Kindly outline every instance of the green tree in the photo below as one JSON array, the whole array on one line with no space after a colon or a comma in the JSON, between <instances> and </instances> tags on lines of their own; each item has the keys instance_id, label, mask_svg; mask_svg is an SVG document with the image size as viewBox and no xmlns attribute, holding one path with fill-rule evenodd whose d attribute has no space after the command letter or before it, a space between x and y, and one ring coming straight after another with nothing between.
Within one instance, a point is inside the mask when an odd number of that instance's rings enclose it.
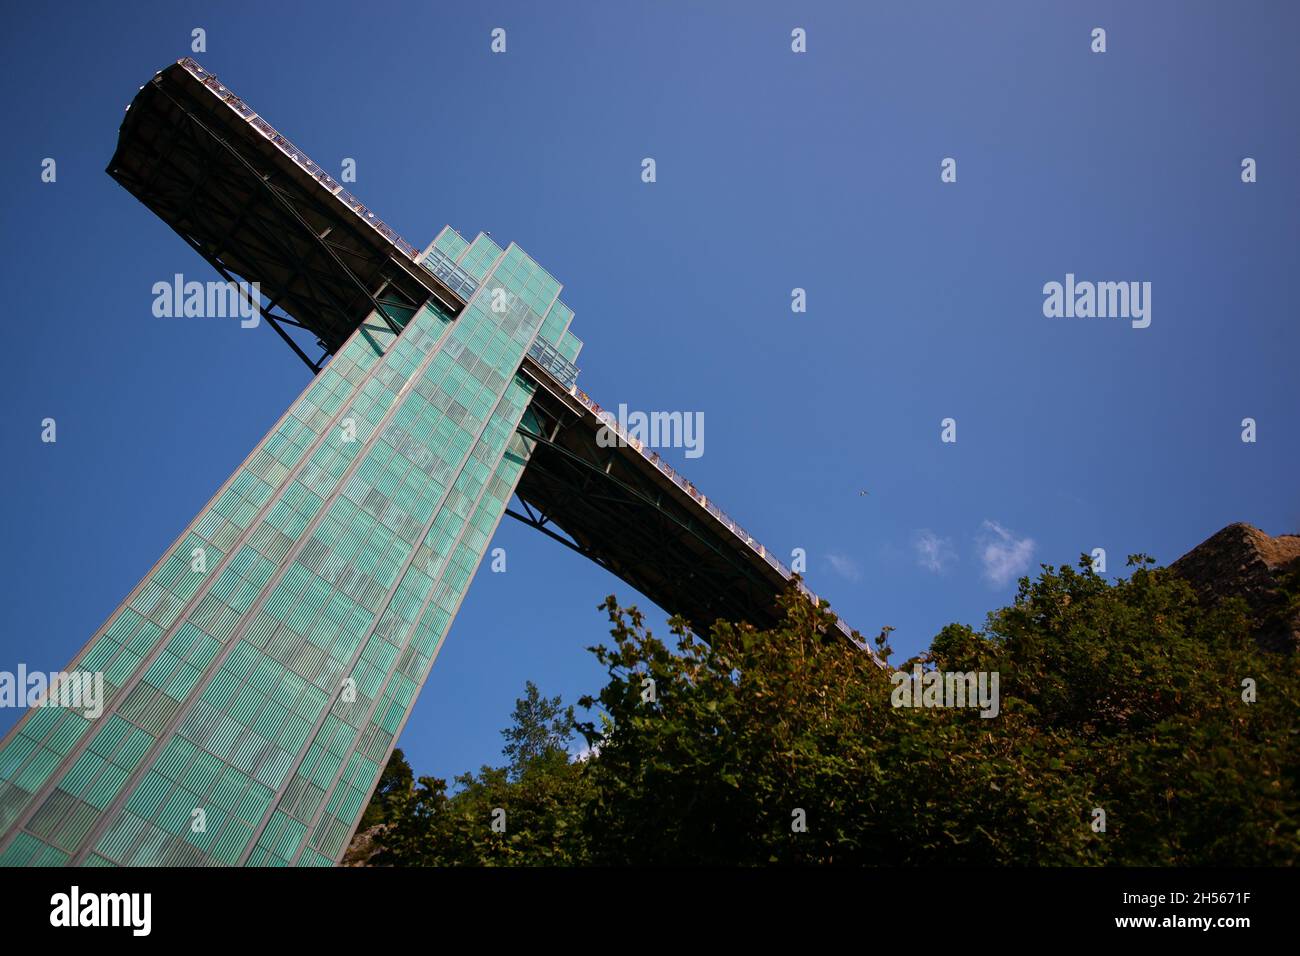
<instances>
[{"instance_id":1,"label":"green tree","mask_svg":"<svg viewBox=\"0 0 1300 956\"><path fill-rule=\"evenodd\" d=\"M565 752L575 733L575 719L573 707L563 707L559 696L549 699L542 697L536 685L531 680L526 682L525 697L517 699L512 716L512 724L501 732L506 741L503 752L510 762L509 768L513 777L518 778L533 761L551 752Z\"/></svg>"},{"instance_id":2,"label":"green tree","mask_svg":"<svg viewBox=\"0 0 1300 956\"><path fill-rule=\"evenodd\" d=\"M363 831L380 824L389 823L404 805L414 785L413 771L400 748L395 748L382 773L375 791L358 825L358 830Z\"/></svg>"},{"instance_id":3,"label":"green tree","mask_svg":"<svg viewBox=\"0 0 1300 956\"><path fill-rule=\"evenodd\" d=\"M456 792L448 796L445 780L422 776L393 826L379 837L381 850L373 862L377 865L440 866L473 865L573 865L586 861L584 823L587 794L584 763L571 760L567 749L575 737L573 707L563 708L560 697L544 698L531 681L526 684L525 696L516 701L511 726L502 731L509 764L502 767L483 766L477 775L471 772L455 777Z\"/></svg>"},{"instance_id":4,"label":"green tree","mask_svg":"<svg viewBox=\"0 0 1300 956\"><path fill-rule=\"evenodd\" d=\"M576 723L572 711L528 684L505 734L508 765L460 776L450 797L443 781L424 777L402 801L383 840L383 861L399 864L804 864L1293 865L1300 860L1300 677L1294 657L1259 651L1245 605L1238 600L1202 608L1187 582L1139 555L1130 559L1131 576L1111 582L1095 574L1086 555L1077 568L1044 566L1036 579L1022 578L1013 604L990 613L980 629L956 623L943 628L926 651L899 669L998 675L999 714L985 718L974 708L894 707L897 679L837 633L827 606L815 607L793 587L781 598L782 621L769 630L718 621L706 643L674 619L667 644L649 632L639 611L606 599L612 644L591 648L608 673L600 694L582 699L594 719ZM567 753L575 728L586 738L592 757L574 762ZM891 657L887 627L875 641L884 660ZM497 808L507 814L504 834L489 826ZM1093 829L1102 811L1106 830Z\"/></svg>"},{"instance_id":5,"label":"green tree","mask_svg":"<svg viewBox=\"0 0 1300 956\"><path fill-rule=\"evenodd\" d=\"M950 624L914 663L928 670L999 673L1000 716L988 720L969 708L905 709L892 706L890 677L835 634L830 616L793 591L783 599L784 621L770 632L719 622L707 644L674 622L675 650L646 632L640 613L607 600L614 645L595 649L610 678L598 697L583 700L608 715L609 728L582 727L600 755L590 766L589 844L593 860L604 863L1124 864L1129 865L1295 863L1300 855L1297 738L1300 690L1294 659L1258 651L1242 603L1201 609L1187 583L1137 555L1130 578L1110 584L1083 557L1078 570L1045 566L1037 580L1022 579L1014 604L990 614L983 630ZM1249 676L1259 687L1256 703L1242 700L1242 681ZM1106 832L1092 829L1096 809L1106 812ZM655 700L642 695L645 678L655 681Z\"/></svg>"}]
</instances>

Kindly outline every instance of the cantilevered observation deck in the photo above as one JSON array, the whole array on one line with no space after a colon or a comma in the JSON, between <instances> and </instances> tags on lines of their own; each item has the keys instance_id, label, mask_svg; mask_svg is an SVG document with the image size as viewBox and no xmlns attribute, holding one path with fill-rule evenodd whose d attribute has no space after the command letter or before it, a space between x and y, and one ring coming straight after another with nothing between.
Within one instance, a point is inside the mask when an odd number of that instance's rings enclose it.
<instances>
[{"instance_id":1,"label":"cantilevered observation deck","mask_svg":"<svg viewBox=\"0 0 1300 956\"><path fill-rule=\"evenodd\" d=\"M458 315L479 289L475 279L434 247L422 252L399 235L215 77L187 57L156 75L138 94L127 111L108 173L170 226L227 280L257 281L269 304L260 307L267 322L315 374L371 314L399 332L404 316L431 299L450 315ZM618 427L576 384L577 368L539 338L519 371L536 385L532 424L519 429L533 447L516 493L523 510L506 512L587 556L673 613L681 614L703 636L718 617L767 626L778 620L774 599L793 575L777 557L655 453L628 436L615 447L600 447L599 429ZM844 622L836 620L844 636L870 651Z\"/></svg>"}]
</instances>

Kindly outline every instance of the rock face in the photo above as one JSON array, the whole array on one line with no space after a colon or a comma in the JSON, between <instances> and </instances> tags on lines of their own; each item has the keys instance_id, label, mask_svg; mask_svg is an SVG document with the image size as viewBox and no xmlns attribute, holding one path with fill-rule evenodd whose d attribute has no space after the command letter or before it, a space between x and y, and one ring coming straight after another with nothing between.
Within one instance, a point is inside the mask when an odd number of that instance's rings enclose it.
<instances>
[{"instance_id":1,"label":"rock face","mask_svg":"<svg viewBox=\"0 0 1300 956\"><path fill-rule=\"evenodd\" d=\"M1237 523L1225 527L1172 564L1170 568L1188 581L1203 600L1213 603L1237 595L1245 600L1258 628L1257 635L1261 648L1293 654L1300 646L1300 601L1292 595L1300 595L1300 535L1286 534L1272 537L1247 524Z\"/></svg>"},{"instance_id":2,"label":"rock face","mask_svg":"<svg viewBox=\"0 0 1300 956\"><path fill-rule=\"evenodd\" d=\"M375 838L383 828L383 824L364 830L358 831L353 837L339 865L347 867L354 867L369 866L372 858L379 850Z\"/></svg>"}]
</instances>

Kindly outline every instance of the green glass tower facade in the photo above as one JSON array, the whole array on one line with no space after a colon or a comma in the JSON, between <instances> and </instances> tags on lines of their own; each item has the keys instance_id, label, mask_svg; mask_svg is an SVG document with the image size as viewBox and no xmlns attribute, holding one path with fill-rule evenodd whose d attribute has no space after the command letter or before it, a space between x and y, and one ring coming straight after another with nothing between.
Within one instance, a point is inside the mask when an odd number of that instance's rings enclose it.
<instances>
[{"instance_id":1,"label":"green glass tower facade","mask_svg":"<svg viewBox=\"0 0 1300 956\"><path fill-rule=\"evenodd\" d=\"M400 322L400 334L371 314L66 669L104 674L106 704L94 720L69 707L31 709L0 745L0 865L333 865L339 858L413 705L531 452L525 436L534 384L518 371L527 353L562 370L582 346L568 331L572 313L558 298L561 285L515 245L502 250L485 234L470 243L446 227L421 258L468 301L455 319L431 302L417 309L385 307Z\"/></svg>"}]
</instances>

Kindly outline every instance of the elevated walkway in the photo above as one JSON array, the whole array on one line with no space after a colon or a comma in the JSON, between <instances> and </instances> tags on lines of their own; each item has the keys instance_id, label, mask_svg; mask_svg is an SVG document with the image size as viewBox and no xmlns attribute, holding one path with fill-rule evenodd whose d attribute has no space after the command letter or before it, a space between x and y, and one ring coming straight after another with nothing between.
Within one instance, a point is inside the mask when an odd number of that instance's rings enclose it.
<instances>
[{"instance_id":1,"label":"elevated walkway","mask_svg":"<svg viewBox=\"0 0 1300 956\"><path fill-rule=\"evenodd\" d=\"M267 301L261 314L315 373L372 313L398 331L409 312L431 298L455 316L478 290L474 278L434 248L422 254L197 62L187 57L155 75L129 106L108 173L172 228L228 280L257 281ZM538 384L531 425L521 428L533 451L516 493L522 508L508 513L590 558L705 634L718 617L769 626L778 620L774 602L793 573L765 546L658 455L624 433L616 447L602 447L596 438L602 427L618 428L576 384L577 368L538 339L519 372ZM871 652L841 619L836 621L844 636Z\"/></svg>"}]
</instances>

